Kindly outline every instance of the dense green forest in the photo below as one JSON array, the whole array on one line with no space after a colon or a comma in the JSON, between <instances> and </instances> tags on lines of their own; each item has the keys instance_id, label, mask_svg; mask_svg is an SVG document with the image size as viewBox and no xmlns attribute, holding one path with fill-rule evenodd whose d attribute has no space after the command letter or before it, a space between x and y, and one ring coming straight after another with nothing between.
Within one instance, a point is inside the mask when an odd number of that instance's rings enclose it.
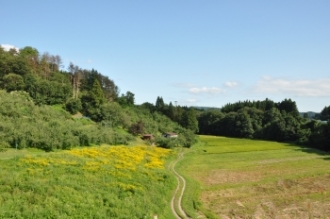
<instances>
[{"instance_id":1,"label":"dense green forest","mask_svg":"<svg viewBox=\"0 0 330 219\"><path fill-rule=\"evenodd\" d=\"M330 151L330 106L324 108L317 116L318 120L300 116L295 102L290 99L286 99L278 103L268 99L261 101L246 101L226 105L219 109L197 109L165 103L162 97L157 97L155 104L146 102L140 105L135 105L135 95L130 91L120 94L120 90L113 80L94 69L89 70L80 68L72 63L66 68L62 65L61 56L47 53L40 54L37 49L27 46L18 51L14 49L6 51L0 46L0 102L0 148L13 147L19 148L30 147L41 148L48 151L56 149L64 149L80 145L89 145L105 143L112 144L127 144L137 136L147 133L155 136L154 142L160 146L168 148L179 145L190 147L196 140L194 133L235 137L261 139L294 143L313 147L324 150ZM162 137L162 132L174 132L179 133L179 138L167 139Z\"/></svg>"},{"instance_id":2,"label":"dense green forest","mask_svg":"<svg viewBox=\"0 0 330 219\"><path fill-rule=\"evenodd\" d=\"M286 142L308 146L327 151L330 151L330 123L329 119L330 113L330 107L325 107L318 116L320 119L327 120L327 122L300 116L295 102L290 99L286 99L278 103L267 99L263 101L247 101L228 104L220 109L206 110L200 110L198 114L199 133L203 134L245 138L250 138Z\"/></svg>"}]
</instances>

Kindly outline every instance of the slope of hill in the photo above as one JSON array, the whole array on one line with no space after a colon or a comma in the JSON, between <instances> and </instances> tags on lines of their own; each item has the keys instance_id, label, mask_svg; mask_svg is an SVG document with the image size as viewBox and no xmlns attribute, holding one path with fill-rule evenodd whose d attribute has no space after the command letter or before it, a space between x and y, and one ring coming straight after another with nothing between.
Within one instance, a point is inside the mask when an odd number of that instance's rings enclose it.
<instances>
[{"instance_id":1,"label":"slope of hill","mask_svg":"<svg viewBox=\"0 0 330 219\"><path fill-rule=\"evenodd\" d=\"M172 218L169 204L175 184L175 180L164 167L165 158L171 154L170 150L142 145L138 146L104 146L99 147L77 148L67 151L44 153L27 152L21 156L13 158L2 159L2 153L0 153L0 163L1 167L0 178L0 218L116 218L120 219L143 218L152 218L155 213L162 219Z\"/></svg>"}]
</instances>

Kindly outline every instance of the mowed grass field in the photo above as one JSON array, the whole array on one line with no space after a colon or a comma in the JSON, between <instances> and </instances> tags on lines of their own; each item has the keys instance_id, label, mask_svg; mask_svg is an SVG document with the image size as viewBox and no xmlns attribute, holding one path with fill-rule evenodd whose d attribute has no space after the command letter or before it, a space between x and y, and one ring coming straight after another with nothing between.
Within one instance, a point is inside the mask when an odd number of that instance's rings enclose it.
<instances>
[{"instance_id":1,"label":"mowed grass field","mask_svg":"<svg viewBox=\"0 0 330 219\"><path fill-rule=\"evenodd\" d=\"M209 136L200 136L200 143L192 147L178 167L179 172L187 178L188 182L187 189L183 202L190 215L197 219L197 215L193 213L193 208L197 209L209 218L330 218L330 156L320 151L282 143L252 140Z\"/></svg>"},{"instance_id":2,"label":"mowed grass field","mask_svg":"<svg viewBox=\"0 0 330 219\"><path fill-rule=\"evenodd\" d=\"M115 218L128 219L153 218L155 214L161 219L173 218L169 203L176 185L176 180L165 167L165 160L173 154L170 150L141 145L139 146L104 146L80 148L64 151L47 153L36 150L10 150L0 153L0 218L87 218Z\"/></svg>"}]
</instances>

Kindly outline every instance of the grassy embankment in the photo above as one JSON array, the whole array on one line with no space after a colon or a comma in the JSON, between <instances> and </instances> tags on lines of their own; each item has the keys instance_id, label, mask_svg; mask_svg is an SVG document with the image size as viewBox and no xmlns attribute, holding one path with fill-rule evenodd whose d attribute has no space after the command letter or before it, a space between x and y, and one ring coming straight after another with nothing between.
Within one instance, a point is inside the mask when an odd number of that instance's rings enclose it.
<instances>
[{"instance_id":1,"label":"grassy embankment","mask_svg":"<svg viewBox=\"0 0 330 219\"><path fill-rule=\"evenodd\" d=\"M190 215L197 217L195 209L199 209L209 218L327 218L330 214L330 156L320 151L282 143L241 139L237 139L208 136L200 136L200 143L191 148L190 152L185 155L185 159L178 165L178 171L188 179L188 185L184 200L184 206Z\"/></svg>"},{"instance_id":2,"label":"grassy embankment","mask_svg":"<svg viewBox=\"0 0 330 219\"><path fill-rule=\"evenodd\" d=\"M154 213L161 219L173 218L169 204L172 193L176 185L176 181L164 167L165 158L171 154L170 150L155 147L141 146L103 146L99 147L78 148L68 151L46 153L41 151L16 150L10 150L0 153L0 218L125 218L129 219L138 218L153 218Z\"/></svg>"}]
</instances>

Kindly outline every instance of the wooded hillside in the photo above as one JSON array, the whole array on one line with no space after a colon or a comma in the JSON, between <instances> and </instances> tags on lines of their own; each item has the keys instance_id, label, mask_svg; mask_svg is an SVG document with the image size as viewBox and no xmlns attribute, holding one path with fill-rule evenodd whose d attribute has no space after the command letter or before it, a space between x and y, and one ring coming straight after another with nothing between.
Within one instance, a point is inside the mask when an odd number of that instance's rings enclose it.
<instances>
[{"instance_id":1,"label":"wooded hillside","mask_svg":"<svg viewBox=\"0 0 330 219\"><path fill-rule=\"evenodd\" d=\"M158 108L151 104L147 103L140 106L135 105L133 93L129 91L120 95L118 86L112 80L95 70L82 69L71 62L65 71L60 56L47 53L40 54L37 49L30 47L24 47L18 51L14 49L6 51L0 46L0 90L0 148L13 147L19 148L30 147L41 148L48 151L56 149L66 149L74 146L106 143L111 144L127 144L137 136L146 133L155 135L155 143L163 147L173 147L179 145L188 147L195 142L194 129L190 130L185 128L191 126L186 115L194 109L177 107L184 119L178 118L173 122L162 107ZM176 132L180 134L177 139L163 139L160 135L164 132ZM193 128L197 129L197 118L191 114L195 126ZM180 124L185 124L184 128Z\"/></svg>"}]
</instances>

